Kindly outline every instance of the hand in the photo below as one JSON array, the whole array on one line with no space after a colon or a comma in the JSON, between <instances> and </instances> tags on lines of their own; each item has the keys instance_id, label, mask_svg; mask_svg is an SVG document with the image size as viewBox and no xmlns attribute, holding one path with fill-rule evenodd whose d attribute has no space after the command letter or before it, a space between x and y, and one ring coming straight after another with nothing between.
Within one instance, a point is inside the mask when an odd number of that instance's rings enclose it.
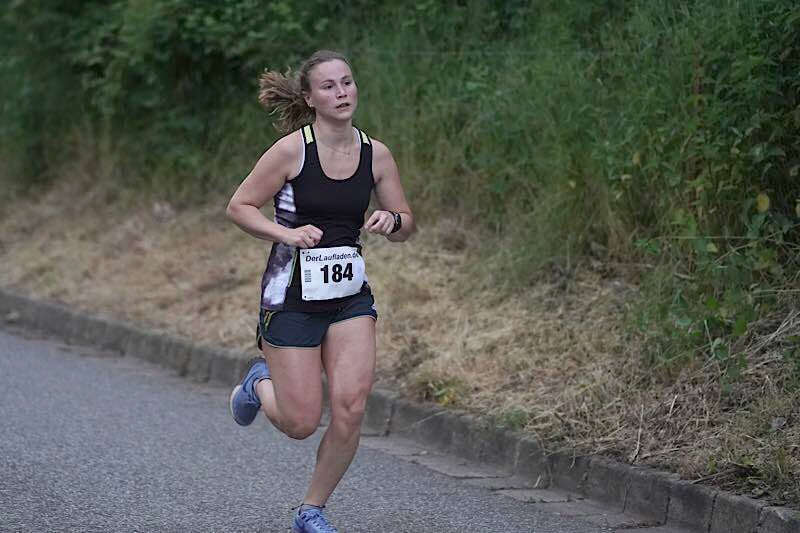
<instances>
[{"instance_id":1,"label":"hand","mask_svg":"<svg viewBox=\"0 0 800 533\"><path fill-rule=\"evenodd\" d=\"M302 248L312 248L320 242L323 232L318 228L312 225L305 225L300 227L286 230L286 236L284 240L285 244Z\"/></svg>"},{"instance_id":2,"label":"hand","mask_svg":"<svg viewBox=\"0 0 800 533\"><path fill-rule=\"evenodd\" d=\"M391 212L384 210L375 210L362 228L368 232L388 236L391 232L394 226L394 217Z\"/></svg>"}]
</instances>

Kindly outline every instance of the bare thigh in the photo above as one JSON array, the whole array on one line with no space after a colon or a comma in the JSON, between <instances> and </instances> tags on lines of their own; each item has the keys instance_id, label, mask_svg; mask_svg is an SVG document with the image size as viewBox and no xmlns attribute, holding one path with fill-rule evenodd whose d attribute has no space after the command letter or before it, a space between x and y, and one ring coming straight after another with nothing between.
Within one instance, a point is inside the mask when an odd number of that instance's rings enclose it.
<instances>
[{"instance_id":1,"label":"bare thigh","mask_svg":"<svg viewBox=\"0 0 800 533\"><path fill-rule=\"evenodd\" d=\"M368 316L362 316L331 324L322 343L322 359L328 379L332 416L360 417L363 413L364 407L373 383L376 353L375 330L375 320Z\"/></svg>"},{"instance_id":2,"label":"bare thigh","mask_svg":"<svg viewBox=\"0 0 800 533\"><path fill-rule=\"evenodd\" d=\"M316 427L320 420L322 411L321 348L277 348L263 342L263 352L269 367L277 405L283 420L293 426L307 426Z\"/></svg>"}]
</instances>

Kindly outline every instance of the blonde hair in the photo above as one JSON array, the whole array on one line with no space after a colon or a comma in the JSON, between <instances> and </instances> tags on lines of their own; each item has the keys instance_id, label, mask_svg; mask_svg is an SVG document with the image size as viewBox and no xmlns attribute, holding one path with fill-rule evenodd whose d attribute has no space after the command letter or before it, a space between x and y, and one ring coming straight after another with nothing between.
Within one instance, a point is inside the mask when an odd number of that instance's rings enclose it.
<instances>
[{"instance_id":1,"label":"blonde hair","mask_svg":"<svg viewBox=\"0 0 800 533\"><path fill-rule=\"evenodd\" d=\"M340 60L350 66L348 59L341 53L328 50L318 50L302 63L298 72L293 72L290 68L285 74L275 71L265 70L259 79L259 90L258 99L261 104L269 113L278 116L274 121L274 125L281 133L290 133L315 120L315 111L307 105L304 97L310 90L309 75L311 70L318 64L333 60Z\"/></svg>"}]
</instances>

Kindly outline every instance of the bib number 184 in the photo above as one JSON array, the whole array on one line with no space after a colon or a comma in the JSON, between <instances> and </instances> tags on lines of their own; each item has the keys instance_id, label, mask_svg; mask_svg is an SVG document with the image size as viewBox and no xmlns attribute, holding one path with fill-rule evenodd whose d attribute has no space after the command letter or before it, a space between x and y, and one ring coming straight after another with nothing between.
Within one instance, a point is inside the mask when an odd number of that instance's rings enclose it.
<instances>
[{"instance_id":1,"label":"bib number 184","mask_svg":"<svg viewBox=\"0 0 800 533\"><path fill-rule=\"evenodd\" d=\"M327 283L331 282L338 283L345 279L349 281L353 281L353 264L348 262L344 267L338 263L334 263L332 266L327 264L320 268L320 269L323 274L323 282Z\"/></svg>"},{"instance_id":2,"label":"bib number 184","mask_svg":"<svg viewBox=\"0 0 800 533\"><path fill-rule=\"evenodd\" d=\"M302 263L302 299L307 300L324 300L343 297L355 294L360 291L365 280L365 272L364 261L355 247L333 247L321 249L306 249L300 250L300 259Z\"/></svg>"}]
</instances>

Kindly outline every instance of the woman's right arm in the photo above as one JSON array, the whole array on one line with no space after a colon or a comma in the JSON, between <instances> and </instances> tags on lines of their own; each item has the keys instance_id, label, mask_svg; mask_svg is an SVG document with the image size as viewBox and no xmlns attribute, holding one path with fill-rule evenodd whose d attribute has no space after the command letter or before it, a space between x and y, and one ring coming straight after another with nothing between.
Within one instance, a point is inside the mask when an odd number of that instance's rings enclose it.
<instances>
[{"instance_id":1,"label":"woman's right arm","mask_svg":"<svg viewBox=\"0 0 800 533\"><path fill-rule=\"evenodd\" d=\"M293 229L285 227L270 220L261 213L260 208L275 196L285 184L287 179L295 172L300 156L299 150L303 147L295 132L280 139L263 154L253 169L237 189L228 204L226 212L228 217L246 232L260 239L306 248L315 246L322 236L322 232L314 226L308 225Z\"/></svg>"}]
</instances>

